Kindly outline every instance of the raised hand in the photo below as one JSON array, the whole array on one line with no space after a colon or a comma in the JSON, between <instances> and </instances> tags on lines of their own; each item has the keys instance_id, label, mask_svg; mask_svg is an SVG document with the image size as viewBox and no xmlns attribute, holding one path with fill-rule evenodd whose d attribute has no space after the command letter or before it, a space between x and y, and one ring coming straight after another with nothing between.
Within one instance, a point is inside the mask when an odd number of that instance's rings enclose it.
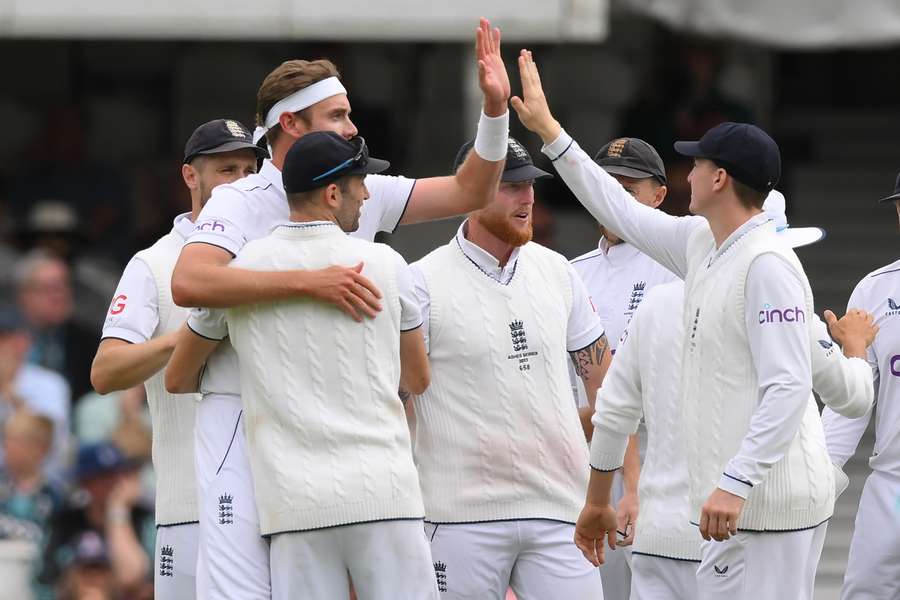
<instances>
[{"instance_id":1,"label":"raised hand","mask_svg":"<svg viewBox=\"0 0 900 600\"><path fill-rule=\"evenodd\" d=\"M554 141L559 135L562 128L552 115L543 90L538 69L531 51L522 49L518 61L523 93L522 98L515 96L510 100L522 123L526 128L540 136L545 144Z\"/></svg>"},{"instance_id":2,"label":"raised hand","mask_svg":"<svg viewBox=\"0 0 900 600\"><path fill-rule=\"evenodd\" d=\"M481 17L479 27L476 31L476 40L475 49L478 68L479 84L484 96L484 111L487 116L495 117L503 115L507 110L507 104L511 91L509 79L500 51L500 44L501 34L498 28L491 28L490 23L487 19Z\"/></svg>"}]
</instances>

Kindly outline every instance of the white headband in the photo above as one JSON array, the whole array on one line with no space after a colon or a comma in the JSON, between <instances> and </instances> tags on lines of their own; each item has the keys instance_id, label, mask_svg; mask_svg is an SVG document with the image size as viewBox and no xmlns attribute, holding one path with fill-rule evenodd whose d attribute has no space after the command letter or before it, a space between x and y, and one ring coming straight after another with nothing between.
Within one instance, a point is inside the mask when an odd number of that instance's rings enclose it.
<instances>
[{"instance_id":1,"label":"white headband","mask_svg":"<svg viewBox=\"0 0 900 600\"><path fill-rule=\"evenodd\" d=\"M303 110L323 100L336 95L348 93L337 77L330 77L297 91L274 104L267 114L264 126L256 127L253 137L254 142L258 142L260 138L264 136L268 130L278 124L281 115L288 112L293 113Z\"/></svg>"}]
</instances>

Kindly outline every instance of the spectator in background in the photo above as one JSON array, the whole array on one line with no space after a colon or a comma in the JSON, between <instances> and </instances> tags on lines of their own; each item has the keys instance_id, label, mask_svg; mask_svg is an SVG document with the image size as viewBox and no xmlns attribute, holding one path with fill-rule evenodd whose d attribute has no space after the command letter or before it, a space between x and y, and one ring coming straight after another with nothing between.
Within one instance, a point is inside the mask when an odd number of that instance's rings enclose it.
<instances>
[{"instance_id":1,"label":"spectator in background","mask_svg":"<svg viewBox=\"0 0 900 600\"><path fill-rule=\"evenodd\" d=\"M68 504L52 521L39 580L42 584L52 584L58 581L68 563L72 548L86 532L92 532L101 538L108 550L112 574L112 585L118 597L133 598L142 594L149 582L152 590L152 580L150 576L151 558L155 542L154 518L151 511L139 505L141 486L138 470L140 464L130 460L112 443L105 442L81 447L78 457L78 478L81 489L73 495Z\"/></svg>"},{"instance_id":2,"label":"spectator in background","mask_svg":"<svg viewBox=\"0 0 900 600\"><path fill-rule=\"evenodd\" d=\"M5 464L0 470L0 546L3 550L2 571L3 588L8 597L26 598L31 596L32 580L43 545L48 524L62 504L63 494L61 489L47 480L42 467L53 442L53 423L49 418L32 413L25 409L19 409L6 420L3 429L3 447L5 455Z\"/></svg>"},{"instance_id":3,"label":"spectator in background","mask_svg":"<svg viewBox=\"0 0 900 600\"><path fill-rule=\"evenodd\" d=\"M25 256L18 266L16 277L18 303L32 337L32 346L28 356L28 362L53 370L63 375L68 382L74 398L79 398L91 389L90 372L92 357L99 343L99 336L95 330L84 327L73 321L73 297L68 266L64 261L45 251L35 250Z\"/></svg>"},{"instance_id":4,"label":"spectator in background","mask_svg":"<svg viewBox=\"0 0 900 600\"><path fill-rule=\"evenodd\" d=\"M94 531L87 531L78 536L72 544L66 548L65 568L56 587L59 600L115 600L114 576L107 547L102 537Z\"/></svg>"},{"instance_id":5,"label":"spectator in background","mask_svg":"<svg viewBox=\"0 0 900 600\"><path fill-rule=\"evenodd\" d=\"M0 423L4 422L17 410L26 408L31 412L49 418L53 424L53 440L43 472L49 479L60 482L64 479L69 461L70 436L69 431L70 397L69 386L61 375L42 367L25 363L29 352L31 340L22 315L15 309L10 307L0 308ZM4 464L4 453L0 450L0 465Z\"/></svg>"}]
</instances>

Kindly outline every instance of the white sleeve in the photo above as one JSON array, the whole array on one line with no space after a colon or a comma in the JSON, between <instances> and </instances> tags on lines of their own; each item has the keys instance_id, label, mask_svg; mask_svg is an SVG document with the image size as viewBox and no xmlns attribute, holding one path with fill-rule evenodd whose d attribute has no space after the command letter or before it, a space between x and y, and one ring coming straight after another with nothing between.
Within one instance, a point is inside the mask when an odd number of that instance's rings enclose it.
<instances>
[{"instance_id":1,"label":"white sleeve","mask_svg":"<svg viewBox=\"0 0 900 600\"><path fill-rule=\"evenodd\" d=\"M377 210L378 214L374 216L378 224L377 231L392 233L399 224L405 212L417 180L400 176L370 175L365 178L365 183L370 195L369 199L363 204L364 209Z\"/></svg>"},{"instance_id":2,"label":"white sleeve","mask_svg":"<svg viewBox=\"0 0 900 600\"><path fill-rule=\"evenodd\" d=\"M611 471L622 467L629 436L636 432L643 412L641 379L640 374L640 341L641 315L645 313L647 304L646 300L639 306L626 330L630 334L623 336L609 370L597 395L595 412L592 418L594 429L590 450L590 465L596 470Z\"/></svg>"},{"instance_id":3,"label":"white sleeve","mask_svg":"<svg viewBox=\"0 0 900 600\"><path fill-rule=\"evenodd\" d=\"M822 413L822 418L827 448L833 464L842 467L854 455L872 416L874 406L870 406L866 414L861 418L851 419L840 415L835 411L826 406ZM870 304L867 300L864 288L861 281L854 290L848 302L848 308L859 308L867 310ZM878 364L871 345L867 351L867 359L873 387L877 391L879 374Z\"/></svg>"},{"instance_id":4,"label":"white sleeve","mask_svg":"<svg viewBox=\"0 0 900 600\"><path fill-rule=\"evenodd\" d=\"M788 262L776 254L763 254L755 259L748 270L745 289L745 321L753 363L758 377L759 401L737 454L728 463L719 483L719 488L746 499L752 487L762 482L771 467L784 456L797 432L809 402L812 388L809 327L803 280ZM760 319L761 315L778 315L773 316Z\"/></svg>"},{"instance_id":5,"label":"white sleeve","mask_svg":"<svg viewBox=\"0 0 900 600\"><path fill-rule=\"evenodd\" d=\"M226 318L227 310L222 309L197 307L191 309L187 322L187 326L198 336L215 341L220 341L228 337L227 321Z\"/></svg>"},{"instance_id":6,"label":"white sleeve","mask_svg":"<svg viewBox=\"0 0 900 600\"><path fill-rule=\"evenodd\" d=\"M689 236L695 228L708 225L703 217L675 217L637 202L617 181L591 159L566 132L562 131L556 140L542 148L542 152L550 158L565 183L595 219L621 238L632 244L681 278L685 276L687 269L686 247Z\"/></svg>"},{"instance_id":7,"label":"white sleeve","mask_svg":"<svg viewBox=\"0 0 900 600\"><path fill-rule=\"evenodd\" d=\"M248 240L256 237L247 232L247 227L256 222L258 217L242 193L231 185L220 185L214 189L211 197L198 216L194 230L187 236L186 243L207 243L221 248L236 256Z\"/></svg>"},{"instance_id":8,"label":"white sleeve","mask_svg":"<svg viewBox=\"0 0 900 600\"><path fill-rule=\"evenodd\" d=\"M592 344L604 334L604 328L591 302L589 294L583 282L571 264L567 263L572 291L572 303L567 326L567 351L574 352L583 349Z\"/></svg>"},{"instance_id":9,"label":"white sleeve","mask_svg":"<svg viewBox=\"0 0 900 600\"><path fill-rule=\"evenodd\" d=\"M863 416L870 408L874 400L874 389L870 365L863 359L854 357L846 358L838 345L832 341L825 324L817 315L813 315L810 329L811 337L810 344L813 388L824 404L837 413L853 419Z\"/></svg>"},{"instance_id":10,"label":"white sleeve","mask_svg":"<svg viewBox=\"0 0 900 600\"><path fill-rule=\"evenodd\" d=\"M398 291L401 308L401 332L411 331L422 326L423 322L422 315L409 266L400 254L391 249L390 252L395 257L396 265L396 274Z\"/></svg>"},{"instance_id":11,"label":"white sleeve","mask_svg":"<svg viewBox=\"0 0 900 600\"><path fill-rule=\"evenodd\" d=\"M159 322L158 291L154 276L144 261L133 257L124 270L106 316L102 331L101 339L116 338L132 343L140 343L148 341L152 336Z\"/></svg>"},{"instance_id":12,"label":"white sleeve","mask_svg":"<svg viewBox=\"0 0 900 600\"><path fill-rule=\"evenodd\" d=\"M430 295L424 275L416 262L409 266L414 289L418 302L422 319L422 332L425 342L426 352L429 351L430 313Z\"/></svg>"}]
</instances>

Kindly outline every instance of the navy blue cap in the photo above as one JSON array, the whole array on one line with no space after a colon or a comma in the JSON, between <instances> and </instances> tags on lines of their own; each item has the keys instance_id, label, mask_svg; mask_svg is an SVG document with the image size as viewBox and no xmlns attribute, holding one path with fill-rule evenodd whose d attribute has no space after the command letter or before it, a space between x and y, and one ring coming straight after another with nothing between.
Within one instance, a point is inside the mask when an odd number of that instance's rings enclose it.
<instances>
[{"instance_id":1,"label":"navy blue cap","mask_svg":"<svg viewBox=\"0 0 900 600\"><path fill-rule=\"evenodd\" d=\"M898 174L895 185L894 192L892 195L885 197L878 201L881 203L885 203L900 200L900 174Z\"/></svg>"},{"instance_id":2,"label":"navy blue cap","mask_svg":"<svg viewBox=\"0 0 900 600\"><path fill-rule=\"evenodd\" d=\"M242 149L249 149L254 151L259 159L269 158L268 150L254 143L252 133L239 121L231 119L217 119L203 124L196 128L186 143L183 163L188 164L199 155L217 154Z\"/></svg>"},{"instance_id":3,"label":"navy blue cap","mask_svg":"<svg viewBox=\"0 0 900 600\"><path fill-rule=\"evenodd\" d=\"M77 460L77 477L81 480L94 476L112 472L126 470L136 466L135 462L125 456L119 448L110 442L101 442L82 446L79 450Z\"/></svg>"},{"instance_id":4,"label":"navy blue cap","mask_svg":"<svg viewBox=\"0 0 900 600\"><path fill-rule=\"evenodd\" d=\"M309 133L298 139L287 153L282 170L282 179L286 194L299 193L321 188L345 176L373 174L385 171L391 164L387 161L370 157L365 141L360 135L349 140L332 131L317 131Z\"/></svg>"},{"instance_id":5,"label":"navy blue cap","mask_svg":"<svg viewBox=\"0 0 900 600\"><path fill-rule=\"evenodd\" d=\"M531 156L522 144L514 138L510 137L508 139L506 160L501 178L501 182L515 183L543 178L553 178L551 174L534 166ZM453 165L453 173L458 170L474 146L474 140L470 140L461 146L455 158Z\"/></svg>"},{"instance_id":6,"label":"navy blue cap","mask_svg":"<svg viewBox=\"0 0 900 600\"><path fill-rule=\"evenodd\" d=\"M674 148L678 153L687 156L711 160L724 169L736 180L762 193L767 193L775 187L781 176L781 155L777 144L767 133L754 125L742 123L725 122L714 127L705 133L699 141L675 141Z\"/></svg>"},{"instance_id":7,"label":"navy blue cap","mask_svg":"<svg viewBox=\"0 0 900 600\"><path fill-rule=\"evenodd\" d=\"M664 163L654 147L645 141L638 138L630 138L626 137L612 140L601 148L595 156L594 161L606 171L611 174L637 179L656 178L661 184L666 185L667 181Z\"/></svg>"}]
</instances>

